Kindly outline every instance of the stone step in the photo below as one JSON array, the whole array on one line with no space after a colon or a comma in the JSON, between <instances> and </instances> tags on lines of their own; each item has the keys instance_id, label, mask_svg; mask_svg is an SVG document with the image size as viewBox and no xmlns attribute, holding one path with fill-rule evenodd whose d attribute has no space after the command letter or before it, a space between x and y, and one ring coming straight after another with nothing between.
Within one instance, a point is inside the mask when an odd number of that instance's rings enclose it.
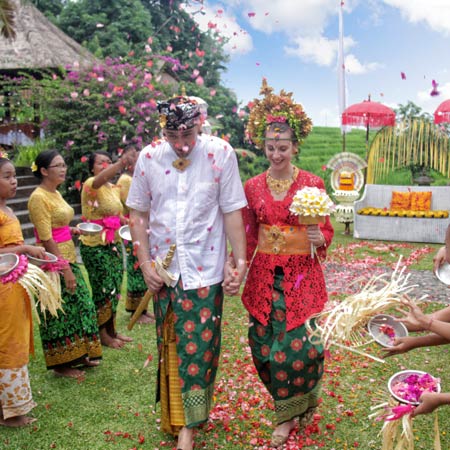
<instances>
[{"instance_id":1,"label":"stone step","mask_svg":"<svg viewBox=\"0 0 450 450\"><path fill-rule=\"evenodd\" d=\"M32 192L36 189L37 185L21 185L19 184L16 191L16 197L14 198L24 198L28 199Z\"/></svg>"},{"instance_id":2,"label":"stone step","mask_svg":"<svg viewBox=\"0 0 450 450\"><path fill-rule=\"evenodd\" d=\"M34 177L33 172L32 172L30 167L16 166L16 175L18 176L22 176L29 175Z\"/></svg>"},{"instance_id":3,"label":"stone step","mask_svg":"<svg viewBox=\"0 0 450 450\"><path fill-rule=\"evenodd\" d=\"M25 186L29 186L31 185L36 187L39 183L39 180L33 175L16 175L19 187Z\"/></svg>"},{"instance_id":4,"label":"stone step","mask_svg":"<svg viewBox=\"0 0 450 450\"><path fill-rule=\"evenodd\" d=\"M7 206L8 206L13 210L15 214L18 214L20 211L27 210L28 197L23 197L21 198L14 198L7 201Z\"/></svg>"}]
</instances>

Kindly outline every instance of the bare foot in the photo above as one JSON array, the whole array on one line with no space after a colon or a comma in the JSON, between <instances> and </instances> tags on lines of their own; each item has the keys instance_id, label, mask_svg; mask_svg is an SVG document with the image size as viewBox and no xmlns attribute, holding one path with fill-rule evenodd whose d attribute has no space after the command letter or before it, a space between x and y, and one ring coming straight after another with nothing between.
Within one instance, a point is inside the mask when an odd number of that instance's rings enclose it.
<instances>
[{"instance_id":1,"label":"bare foot","mask_svg":"<svg viewBox=\"0 0 450 450\"><path fill-rule=\"evenodd\" d=\"M101 340L102 345L115 349L121 349L125 344L124 342L119 339L114 338L108 335L108 337L104 339Z\"/></svg>"},{"instance_id":2,"label":"bare foot","mask_svg":"<svg viewBox=\"0 0 450 450\"><path fill-rule=\"evenodd\" d=\"M149 315L147 314L143 314L137 319L136 323L141 324L151 324L155 322L155 319Z\"/></svg>"},{"instance_id":3,"label":"bare foot","mask_svg":"<svg viewBox=\"0 0 450 450\"><path fill-rule=\"evenodd\" d=\"M116 333L115 338L121 341L126 342L132 342L133 340L133 338Z\"/></svg>"},{"instance_id":4,"label":"bare foot","mask_svg":"<svg viewBox=\"0 0 450 450\"><path fill-rule=\"evenodd\" d=\"M275 448L282 446L288 439L291 431L295 428L296 424L295 418L290 420L282 423L277 426L273 432L271 442L271 446Z\"/></svg>"},{"instance_id":5,"label":"bare foot","mask_svg":"<svg viewBox=\"0 0 450 450\"><path fill-rule=\"evenodd\" d=\"M100 361L98 360L90 360L89 357L87 357L83 359L83 365L87 367L96 367L100 365Z\"/></svg>"},{"instance_id":6,"label":"bare foot","mask_svg":"<svg viewBox=\"0 0 450 450\"><path fill-rule=\"evenodd\" d=\"M187 428L188 427L183 427L180 431L178 436L177 449L178 450L193 450L193 429Z\"/></svg>"},{"instance_id":7,"label":"bare foot","mask_svg":"<svg viewBox=\"0 0 450 450\"><path fill-rule=\"evenodd\" d=\"M2 425L8 427L15 427L13 428L25 426L37 421L37 418L34 418L22 415L23 416L18 416L6 419L0 418L0 425Z\"/></svg>"},{"instance_id":8,"label":"bare foot","mask_svg":"<svg viewBox=\"0 0 450 450\"><path fill-rule=\"evenodd\" d=\"M124 342L108 334L106 328L101 328L99 333L100 335L100 340L102 345L115 349L119 349L123 347L124 346Z\"/></svg>"},{"instance_id":9,"label":"bare foot","mask_svg":"<svg viewBox=\"0 0 450 450\"><path fill-rule=\"evenodd\" d=\"M74 368L68 367L64 367L60 368L56 368L53 370L55 375L55 376L60 377L79 378L84 376L85 372L82 370Z\"/></svg>"}]
</instances>

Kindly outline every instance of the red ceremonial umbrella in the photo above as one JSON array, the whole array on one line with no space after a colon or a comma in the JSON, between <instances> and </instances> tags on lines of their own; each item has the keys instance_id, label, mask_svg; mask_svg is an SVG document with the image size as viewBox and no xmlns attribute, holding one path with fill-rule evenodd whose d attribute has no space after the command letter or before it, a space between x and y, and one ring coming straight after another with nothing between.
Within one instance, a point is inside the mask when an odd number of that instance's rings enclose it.
<instances>
[{"instance_id":1,"label":"red ceremonial umbrella","mask_svg":"<svg viewBox=\"0 0 450 450\"><path fill-rule=\"evenodd\" d=\"M369 99L357 104L352 105L345 109L342 115L342 124L350 126L366 126L366 147L368 147L369 128L377 128L385 126L395 126L395 112L390 108L378 102L371 101L369 95Z\"/></svg>"},{"instance_id":2,"label":"red ceremonial umbrella","mask_svg":"<svg viewBox=\"0 0 450 450\"><path fill-rule=\"evenodd\" d=\"M446 123L450 123L450 100L446 100L440 104L434 113L434 120L435 124Z\"/></svg>"}]
</instances>

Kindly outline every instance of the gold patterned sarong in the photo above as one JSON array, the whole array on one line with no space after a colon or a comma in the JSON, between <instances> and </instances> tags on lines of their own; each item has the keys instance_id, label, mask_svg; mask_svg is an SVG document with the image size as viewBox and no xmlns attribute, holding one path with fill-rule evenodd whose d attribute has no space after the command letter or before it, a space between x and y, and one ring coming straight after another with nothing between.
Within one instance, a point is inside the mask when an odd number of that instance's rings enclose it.
<instances>
[{"instance_id":1,"label":"gold patterned sarong","mask_svg":"<svg viewBox=\"0 0 450 450\"><path fill-rule=\"evenodd\" d=\"M182 394L178 369L178 357L176 347L176 337L174 325L174 313L170 305L163 325L163 342L162 359L160 367L160 384L161 418L162 431L169 433L176 436L185 423Z\"/></svg>"}]
</instances>

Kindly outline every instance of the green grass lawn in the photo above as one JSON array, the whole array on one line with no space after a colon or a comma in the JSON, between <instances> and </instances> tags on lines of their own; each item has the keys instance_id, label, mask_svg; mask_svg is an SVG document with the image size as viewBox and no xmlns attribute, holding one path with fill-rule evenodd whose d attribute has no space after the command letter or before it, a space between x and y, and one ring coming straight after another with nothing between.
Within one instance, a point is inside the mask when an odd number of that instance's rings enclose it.
<instances>
[{"instance_id":1,"label":"green grass lawn","mask_svg":"<svg viewBox=\"0 0 450 450\"><path fill-rule=\"evenodd\" d=\"M45 367L39 336L35 325L36 357L32 358L29 366L34 399L39 405L31 412L39 421L23 429L0 429L0 448L14 450L25 449L34 450L57 449L72 450L173 449L175 444L171 437L159 431L159 408L154 404L157 360L154 325L136 325L130 334L135 341L119 351L105 348L101 367L88 369L84 380L56 378ZM316 427L308 437L296 436L286 448L295 449L299 448L336 450L351 449L381 449L381 441L378 435L382 424L369 419L370 407L388 399L387 382L391 375L404 368L421 369L440 377L444 391L450 391L450 376L445 367L449 357L446 346L419 350L389 359L383 364L355 354L332 348L327 361L323 385L322 403L316 416ZM196 449L267 449L273 425L272 402L256 376L247 345L247 316L238 297L226 298L223 322L223 347L211 420L196 436ZM401 253L407 260L415 250L422 253L409 268L430 270L434 251L438 246L415 244L400 246L389 243L362 243L342 234L343 228L339 223L336 227L336 239L330 250L330 259L338 261L353 244L359 247L351 252L353 260L371 258L374 246L387 245L389 250L381 253L385 267L391 267ZM414 420L415 448L429 450L433 448L433 416L421 416ZM450 416L448 408L443 407L438 411L442 449L450 448ZM129 317L120 304L117 321L118 331L125 332ZM375 344L370 344L365 350L381 357L381 349ZM438 309L443 305L429 304L428 309ZM338 298L339 291L331 297ZM344 260L343 265L352 263ZM424 246L430 250L423 252Z\"/></svg>"}]
</instances>

